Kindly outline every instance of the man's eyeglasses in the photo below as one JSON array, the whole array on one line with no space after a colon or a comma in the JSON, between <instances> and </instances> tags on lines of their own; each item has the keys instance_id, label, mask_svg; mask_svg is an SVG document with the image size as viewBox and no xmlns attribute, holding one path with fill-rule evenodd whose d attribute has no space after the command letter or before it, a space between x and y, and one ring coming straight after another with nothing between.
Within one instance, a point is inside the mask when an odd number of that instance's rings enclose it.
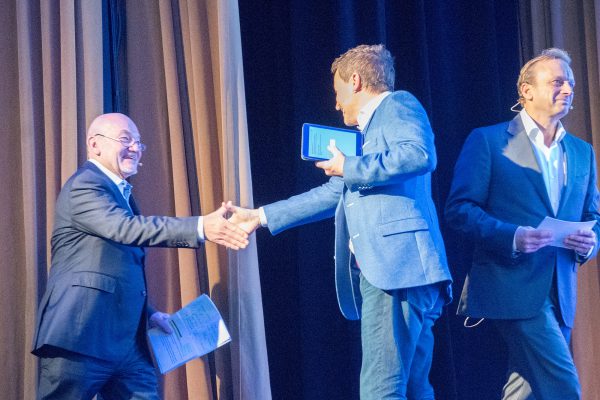
<instances>
[{"instance_id":1,"label":"man's eyeglasses","mask_svg":"<svg viewBox=\"0 0 600 400\"><path fill-rule=\"evenodd\" d=\"M141 143L141 141L133 139L134 138L121 137L117 139L101 134L97 133L97 134L93 136L101 136L118 142L125 147L129 148L133 146L133 145L137 145L138 149L142 152L146 150L147 146L145 144Z\"/></svg>"}]
</instances>

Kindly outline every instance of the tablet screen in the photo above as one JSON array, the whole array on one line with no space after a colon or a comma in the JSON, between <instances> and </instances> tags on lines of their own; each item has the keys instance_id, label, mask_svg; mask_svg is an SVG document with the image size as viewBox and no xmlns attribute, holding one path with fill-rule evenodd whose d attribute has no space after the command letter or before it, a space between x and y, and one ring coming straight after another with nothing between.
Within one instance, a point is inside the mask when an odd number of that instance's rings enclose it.
<instances>
[{"instance_id":1,"label":"tablet screen","mask_svg":"<svg viewBox=\"0 0 600 400\"><path fill-rule=\"evenodd\" d=\"M330 159L333 155L326 149L331 140L335 140L335 144L338 149L347 156L352 156L361 155L361 133L356 130L345 129L311 124L303 124L302 147L302 158L309 160L321 160Z\"/></svg>"}]
</instances>

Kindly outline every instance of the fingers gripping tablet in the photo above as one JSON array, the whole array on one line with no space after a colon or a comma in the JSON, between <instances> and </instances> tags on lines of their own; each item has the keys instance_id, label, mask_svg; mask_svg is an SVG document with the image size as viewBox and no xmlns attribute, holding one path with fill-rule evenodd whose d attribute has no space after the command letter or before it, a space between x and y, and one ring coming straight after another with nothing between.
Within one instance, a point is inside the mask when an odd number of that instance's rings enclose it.
<instances>
[{"instance_id":1,"label":"fingers gripping tablet","mask_svg":"<svg viewBox=\"0 0 600 400\"><path fill-rule=\"evenodd\" d=\"M305 123L302 128L301 158L305 160L325 160L330 159L333 155L326 149L333 139L337 148L346 156L356 156L362 155L362 136L360 131Z\"/></svg>"}]
</instances>

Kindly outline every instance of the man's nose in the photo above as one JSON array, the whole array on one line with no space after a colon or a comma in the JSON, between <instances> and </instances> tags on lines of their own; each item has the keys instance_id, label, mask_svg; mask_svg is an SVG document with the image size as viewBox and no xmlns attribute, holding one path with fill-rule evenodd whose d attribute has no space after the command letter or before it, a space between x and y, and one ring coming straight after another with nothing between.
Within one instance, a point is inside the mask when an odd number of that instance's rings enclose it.
<instances>
[{"instance_id":1,"label":"man's nose","mask_svg":"<svg viewBox=\"0 0 600 400\"><path fill-rule=\"evenodd\" d=\"M565 81L564 81L562 86L561 89L562 92L570 94L573 92L574 86L572 83L567 80Z\"/></svg>"}]
</instances>

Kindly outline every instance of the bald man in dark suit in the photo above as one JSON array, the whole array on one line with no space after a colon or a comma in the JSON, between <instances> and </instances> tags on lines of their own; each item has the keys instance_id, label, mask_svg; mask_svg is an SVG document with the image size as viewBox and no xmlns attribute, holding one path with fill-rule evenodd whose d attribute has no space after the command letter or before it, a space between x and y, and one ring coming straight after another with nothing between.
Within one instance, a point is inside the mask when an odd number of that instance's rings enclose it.
<instances>
[{"instance_id":1,"label":"bald man in dark suit","mask_svg":"<svg viewBox=\"0 0 600 400\"><path fill-rule=\"evenodd\" d=\"M126 115L114 113L101 115L92 122L87 133L88 159L65 184L57 199L54 230L52 236L52 265L46 291L39 308L32 353L42 358L38 399L91 399L98 393L105 399L158 399L157 380L145 339L147 326L157 326L170 334L169 315L152 309L148 304L144 269L145 247L199 247L205 239L235 249L247 246L247 234L224 218L225 207L203 217L178 218L141 215L130 193L131 187L126 179L136 173L145 145L141 143L138 128Z\"/></svg>"}]
</instances>

